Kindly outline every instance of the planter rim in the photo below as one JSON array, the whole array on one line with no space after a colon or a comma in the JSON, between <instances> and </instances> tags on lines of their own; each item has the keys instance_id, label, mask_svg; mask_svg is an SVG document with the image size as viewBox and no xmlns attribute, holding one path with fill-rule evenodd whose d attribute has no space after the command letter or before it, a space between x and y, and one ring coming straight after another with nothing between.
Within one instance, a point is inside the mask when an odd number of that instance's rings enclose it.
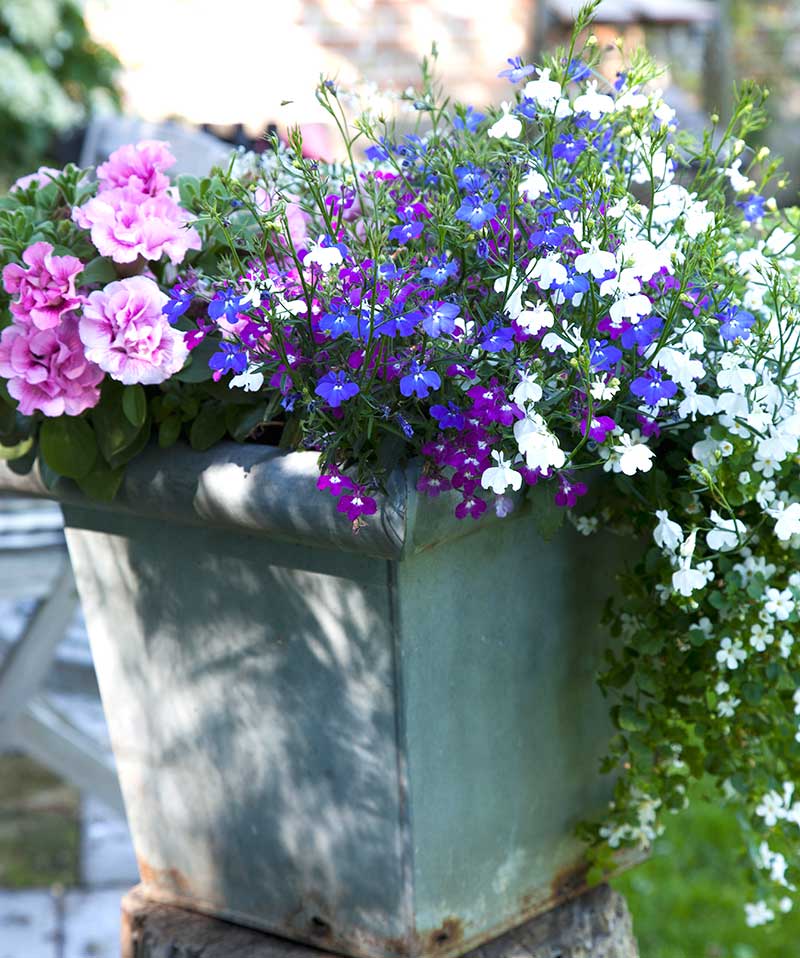
<instances>
[{"instance_id":1,"label":"planter rim","mask_svg":"<svg viewBox=\"0 0 800 958\"><path fill-rule=\"evenodd\" d=\"M111 503L88 498L72 480L60 478L48 489L38 460L26 474L15 473L8 462L0 462L0 492L55 500L60 503L105 511L115 511L184 523L237 529L256 535L392 559L421 551L439 542L462 537L496 520L487 515L478 523L453 517L456 494L446 493L434 501L416 493L417 466L392 474L387 493L376 493L377 513L368 517L356 535L346 517L337 510L338 499L315 488L319 473L317 452L286 452L275 447L226 441L202 453L181 442L167 450L152 446L127 465L120 491Z\"/></svg>"}]
</instances>

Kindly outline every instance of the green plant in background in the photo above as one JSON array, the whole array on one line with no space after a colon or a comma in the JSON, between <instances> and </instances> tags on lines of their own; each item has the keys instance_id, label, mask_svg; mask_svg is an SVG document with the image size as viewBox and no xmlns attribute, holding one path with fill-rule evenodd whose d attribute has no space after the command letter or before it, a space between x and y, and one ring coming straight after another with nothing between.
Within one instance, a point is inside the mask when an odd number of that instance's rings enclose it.
<instances>
[{"instance_id":1,"label":"green plant in background","mask_svg":"<svg viewBox=\"0 0 800 958\"><path fill-rule=\"evenodd\" d=\"M0 181L10 182L19 174L48 161L54 137L82 124L91 108L103 105L116 107L120 103L114 80L119 63L114 55L93 41L89 35L78 0L0 0L0 136L4 145L0 161Z\"/></svg>"}]
</instances>

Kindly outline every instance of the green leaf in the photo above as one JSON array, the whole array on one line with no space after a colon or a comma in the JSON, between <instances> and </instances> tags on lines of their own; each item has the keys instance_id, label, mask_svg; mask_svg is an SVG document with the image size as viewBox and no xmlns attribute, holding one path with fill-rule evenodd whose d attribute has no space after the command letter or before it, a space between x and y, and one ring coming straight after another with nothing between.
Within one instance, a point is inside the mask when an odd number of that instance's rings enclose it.
<instances>
[{"instance_id":1,"label":"green leaf","mask_svg":"<svg viewBox=\"0 0 800 958\"><path fill-rule=\"evenodd\" d=\"M649 726L647 718L632 705L623 704L618 707L617 714L617 724L622 730L633 732L646 730Z\"/></svg>"},{"instance_id":2,"label":"green leaf","mask_svg":"<svg viewBox=\"0 0 800 958\"><path fill-rule=\"evenodd\" d=\"M564 521L565 509L558 507L554 502L552 490L543 486L535 486L529 490L528 499L534 523L539 534L545 541L551 540Z\"/></svg>"},{"instance_id":3,"label":"green leaf","mask_svg":"<svg viewBox=\"0 0 800 958\"><path fill-rule=\"evenodd\" d=\"M189 435L189 440L192 448L202 451L208 449L222 439L227 431L225 407L217 402L209 402L202 407L198 416L191 424Z\"/></svg>"},{"instance_id":4,"label":"green leaf","mask_svg":"<svg viewBox=\"0 0 800 958\"><path fill-rule=\"evenodd\" d=\"M147 399L142 385L134 385L123 389L122 400L122 405L123 411L128 420L134 427L139 428L144 425L147 415Z\"/></svg>"},{"instance_id":5,"label":"green leaf","mask_svg":"<svg viewBox=\"0 0 800 958\"><path fill-rule=\"evenodd\" d=\"M86 476L76 480L79 487L86 495L93 499L105 501L113 500L121 484L124 474L124 468L110 469L103 464L94 469Z\"/></svg>"},{"instance_id":6,"label":"green leaf","mask_svg":"<svg viewBox=\"0 0 800 958\"><path fill-rule=\"evenodd\" d=\"M208 366L208 361L216 350L216 342L206 339L191 351L187 365L172 378L179 381L189 383L198 383L212 379L212 371Z\"/></svg>"},{"instance_id":7,"label":"green leaf","mask_svg":"<svg viewBox=\"0 0 800 958\"><path fill-rule=\"evenodd\" d=\"M149 437L149 427L147 421L141 426L137 426L132 423L123 409L124 395L127 387L113 380L107 379L103 384L101 391L101 402L91 411L91 418L97 435L101 453L109 466L113 469L117 468L127 462L143 448Z\"/></svg>"},{"instance_id":8,"label":"green leaf","mask_svg":"<svg viewBox=\"0 0 800 958\"><path fill-rule=\"evenodd\" d=\"M105 285L118 279L117 273L112 262L102 256L98 256L88 263L81 274L79 281L81 285L87 285L98 284Z\"/></svg>"},{"instance_id":9,"label":"green leaf","mask_svg":"<svg viewBox=\"0 0 800 958\"><path fill-rule=\"evenodd\" d=\"M98 449L94 431L85 420L74 417L63 416L53 419L46 419L42 425L39 436L41 453L46 464L61 476L77 479L88 475L97 459Z\"/></svg>"},{"instance_id":10,"label":"green leaf","mask_svg":"<svg viewBox=\"0 0 800 958\"><path fill-rule=\"evenodd\" d=\"M170 415L160 423L158 437L158 443L161 448L166 448L174 444L180 435L181 431L182 421L179 415Z\"/></svg>"}]
</instances>

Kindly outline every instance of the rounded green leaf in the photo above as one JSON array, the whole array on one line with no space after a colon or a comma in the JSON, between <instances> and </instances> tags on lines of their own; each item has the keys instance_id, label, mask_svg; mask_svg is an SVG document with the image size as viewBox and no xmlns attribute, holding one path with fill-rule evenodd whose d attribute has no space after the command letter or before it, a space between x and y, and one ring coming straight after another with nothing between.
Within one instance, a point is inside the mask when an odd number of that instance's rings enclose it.
<instances>
[{"instance_id":1,"label":"rounded green leaf","mask_svg":"<svg viewBox=\"0 0 800 958\"><path fill-rule=\"evenodd\" d=\"M147 399L142 385L134 385L124 388L122 396L122 406L124 414L130 423L135 427L139 428L144 425L147 414Z\"/></svg>"},{"instance_id":2,"label":"rounded green leaf","mask_svg":"<svg viewBox=\"0 0 800 958\"><path fill-rule=\"evenodd\" d=\"M87 476L92 469L98 454L98 448L94 432L91 427L85 420L73 417L64 416L54 419L47 419L42 425L39 436L40 450L45 463L59 475L75 479Z\"/></svg>"}]
</instances>

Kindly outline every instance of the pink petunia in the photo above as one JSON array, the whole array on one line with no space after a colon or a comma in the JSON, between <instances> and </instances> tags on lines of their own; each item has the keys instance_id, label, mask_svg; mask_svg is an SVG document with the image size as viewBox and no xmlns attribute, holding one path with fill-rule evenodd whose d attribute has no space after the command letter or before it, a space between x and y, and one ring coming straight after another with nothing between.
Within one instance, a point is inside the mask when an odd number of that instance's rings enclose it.
<instances>
[{"instance_id":1,"label":"pink petunia","mask_svg":"<svg viewBox=\"0 0 800 958\"><path fill-rule=\"evenodd\" d=\"M172 328L162 310L168 299L153 280L143 276L135 276L111 283L102 290L90 293L79 326L80 338L84 345L86 356L114 379L125 384L155 384L163 382L182 368L189 353L182 333Z\"/></svg>"},{"instance_id":2,"label":"pink petunia","mask_svg":"<svg viewBox=\"0 0 800 958\"><path fill-rule=\"evenodd\" d=\"M131 187L104 190L84 205L73 209L72 217L79 227L90 230L92 242L100 253L118 263L132 263L139 257L150 260L158 260L165 253L174 264L180 263L189 249L199 249L201 244L199 234L188 225L191 216L167 194L151 197Z\"/></svg>"},{"instance_id":3,"label":"pink petunia","mask_svg":"<svg viewBox=\"0 0 800 958\"><path fill-rule=\"evenodd\" d=\"M23 252L22 257L25 267L14 263L9 264L3 269L2 278L4 289L17 299L10 304L10 309L15 318L22 323L31 323L39 329L48 329L56 327L64 315L82 304L83 298L75 289L76 277L82 272L84 265L79 259L71 255L59 256L53 255L53 245L43 241L32 244Z\"/></svg>"},{"instance_id":4,"label":"pink petunia","mask_svg":"<svg viewBox=\"0 0 800 958\"><path fill-rule=\"evenodd\" d=\"M78 331L78 317L66 315L56 328L40 329L33 325L15 322L0 333L0 375L8 380L8 391L18 402L19 412L29 415L38 410L48 417L56 417L64 414L74 416L96 405L100 397L99 384L103 378L103 372L85 357Z\"/></svg>"},{"instance_id":5,"label":"pink petunia","mask_svg":"<svg viewBox=\"0 0 800 958\"><path fill-rule=\"evenodd\" d=\"M149 196L157 196L166 192L170 185L169 177L163 172L175 164L176 160L165 141L145 140L135 144L124 145L110 154L108 161L98 166L97 171L100 191L129 187Z\"/></svg>"},{"instance_id":6,"label":"pink petunia","mask_svg":"<svg viewBox=\"0 0 800 958\"><path fill-rule=\"evenodd\" d=\"M45 186L53 180L53 178L60 175L62 171L57 169L45 166L41 166L36 172L25 175L17 179L10 188L8 192L15 192L18 190L24 190L34 183L40 188Z\"/></svg>"}]
</instances>

